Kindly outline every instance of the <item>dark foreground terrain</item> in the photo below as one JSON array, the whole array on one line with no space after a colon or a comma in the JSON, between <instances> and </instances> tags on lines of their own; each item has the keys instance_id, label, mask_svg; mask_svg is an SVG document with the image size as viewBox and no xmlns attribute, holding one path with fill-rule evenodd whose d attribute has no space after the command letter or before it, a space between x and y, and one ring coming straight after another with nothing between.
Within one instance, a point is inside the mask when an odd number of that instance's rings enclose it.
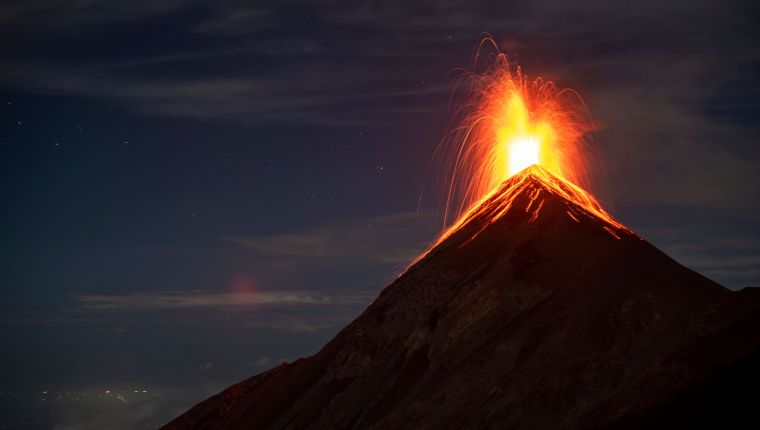
<instances>
[{"instance_id":1,"label":"dark foreground terrain","mask_svg":"<svg viewBox=\"0 0 760 430\"><path fill-rule=\"evenodd\" d=\"M345 328L318 353L252 377L199 404L167 425L165 429L511 429L709 427L756 426L760 356L760 292L748 288L734 293L684 267L624 227L592 210L586 195L535 166L511 178L472 211L456 229L381 293L363 314Z\"/></svg>"}]
</instances>

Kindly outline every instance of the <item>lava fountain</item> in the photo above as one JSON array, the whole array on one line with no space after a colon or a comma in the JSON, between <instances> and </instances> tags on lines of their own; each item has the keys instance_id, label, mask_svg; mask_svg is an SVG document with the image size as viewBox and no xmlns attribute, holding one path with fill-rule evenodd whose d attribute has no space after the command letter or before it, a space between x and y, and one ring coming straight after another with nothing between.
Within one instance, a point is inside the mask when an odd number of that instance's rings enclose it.
<instances>
[{"instance_id":1,"label":"lava fountain","mask_svg":"<svg viewBox=\"0 0 760 430\"><path fill-rule=\"evenodd\" d=\"M455 126L439 146L438 153L446 157L447 176L443 231L433 246L437 246L469 222L485 213L492 213L491 223L515 206L515 197L538 181L543 189L572 203L576 209L565 214L575 222L579 222L578 216L594 218L613 238L636 235L607 213L593 196L583 188L591 185L587 166L595 159L588 137L595 128L584 102L576 90L560 88L552 82L539 77L531 80L519 66L512 65L490 36L481 41L476 52L473 71L463 71L468 97L455 113ZM483 47L494 47L494 59L483 72L477 72ZM540 192L534 192L526 210L530 212L530 223L537 219L542 206L541 202L533 205ZM413 264L427 254L429 250L416 259ZM450 218L457 218L450 224Z\"/></svg>"},{"instance_id":2,"label":"lava fountain","mask_svg":"<svg viewBox=\"0 0 760 430\"><path fill-rule=\"evenodd\" d=\"M468 96L455 113L454 126L441 143L437 154L443 154L447 166L444 226L454 217L458 217L506 179L536 163L558 177L582 186L589 186L585 161L591 158L587 136L594 128L582 98L575 90L558 88L553 82L540 78L530 79L519 66L512 65L491 37L486 37L481 42L476 53L472 71L462 71L465 90ZM483 72L476 71L486 57L481 53L485 47L493 47L496 53Z\"/></svg>"}]
</instances>

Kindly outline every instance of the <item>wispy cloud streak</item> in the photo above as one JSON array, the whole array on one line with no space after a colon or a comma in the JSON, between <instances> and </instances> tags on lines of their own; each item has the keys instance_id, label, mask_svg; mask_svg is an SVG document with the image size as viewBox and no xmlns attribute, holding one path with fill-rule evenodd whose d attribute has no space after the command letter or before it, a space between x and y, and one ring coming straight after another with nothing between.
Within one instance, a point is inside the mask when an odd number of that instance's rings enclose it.
<instances>
[{"instance_id":1,"label":"wispy cloud streak","mask_svg":"<svg viewBox=\"0 0 760 430\"><path fill-rule=\"evenodd\" d=\"M191 291L153 291L122 294L86 294L74 295L73 299L83 307L89 309L113 309L136 310L177 309L217 307L259 306L266 307L292 307L315 306L354 305L367 303L368 297L364 295L329 295L322 292L296 291L266 292L240 292L226 293Z\"/></svg>"}]
</instances>

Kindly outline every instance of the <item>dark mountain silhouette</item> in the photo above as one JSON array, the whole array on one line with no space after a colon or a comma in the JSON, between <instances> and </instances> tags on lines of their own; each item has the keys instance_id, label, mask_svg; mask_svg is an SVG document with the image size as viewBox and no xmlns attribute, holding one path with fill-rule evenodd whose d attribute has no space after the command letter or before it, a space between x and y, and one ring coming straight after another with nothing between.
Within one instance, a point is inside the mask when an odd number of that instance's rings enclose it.
<instances>
[{"instance_id":1,"label":"dark mountain silhouette","mask_svg":"<svg viewBox=\"0 0 760 430\"><path fill-rule=\"evenodd\" d=\"M635 428L711 424L722 427L751 417L756 400L757 368L760 344L760 294L751 289L733 293L676 262L607 215L589 194L535 165L512 177L474 207L436 244L318 353L252 377L200 403L165 427L169 429L344 429Z\"/></svg>"}]
</instances>

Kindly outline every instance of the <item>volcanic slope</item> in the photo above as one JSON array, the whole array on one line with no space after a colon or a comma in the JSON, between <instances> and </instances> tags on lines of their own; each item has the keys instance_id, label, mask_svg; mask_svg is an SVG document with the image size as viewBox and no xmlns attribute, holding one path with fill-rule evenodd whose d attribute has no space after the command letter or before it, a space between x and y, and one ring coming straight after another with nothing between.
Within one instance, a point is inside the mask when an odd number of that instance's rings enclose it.
<instances>
[{"instance_id":1,"label":"volcanic slope","mask_svg":"<svg viewBox=\"0 0 760 430\"><path fill-rule=\"evenodd\" d=\"M589 194L538 166L532 166L509 179L474 206L441 240L380 294L368 308L315 355L284 364L235 385L201 403L167 425L166 429L431 429L655 427L661 425L730 423L738 409L749 415L756 385L760 337L760 295L750 288L734 293L682 266L610 217Z\"/></svg>"}]
</instances>

